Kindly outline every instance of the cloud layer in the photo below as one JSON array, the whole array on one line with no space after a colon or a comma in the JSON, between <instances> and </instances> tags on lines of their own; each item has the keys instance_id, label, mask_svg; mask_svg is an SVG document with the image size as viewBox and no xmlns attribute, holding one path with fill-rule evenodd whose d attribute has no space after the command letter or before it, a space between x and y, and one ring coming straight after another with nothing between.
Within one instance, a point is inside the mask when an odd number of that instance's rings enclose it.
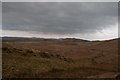
<instances>
[{"instance_id":1,"label":"cloud layer","mask_svg":"<svg viewBox=\"0 0 120 80\"><path fill-rule=\"evenodd\" d=\"M119 2L119 0L5 0L2 2Z\"/></svg>"},{"instance_id":2,"label":"cloud layer","mask_svg":"<svg viewBox=\"0 0 120 80\"><path fill-rule=\"evenodd\" d=\"M27 2L6 2L2 4L2 9L3 13L2 17L3 23L3 30L8 30L23 31L27 31L33 33L53 34L67 35L70 34L84 34L95 33L100 31L106 28L109 28L109 26L114 25L117 23L118 11L117 12L118 8L117 2L111 2L113 3L108 2L104 3L105 2L98 2L100 3L95 2L91 3L83 2L85 3L77 2L71 2L73 3L67 2L53 2L49 3L49 2L44 3L40 2L39 3L31 2L33 3Z\"/></svg>"}]
</instances>

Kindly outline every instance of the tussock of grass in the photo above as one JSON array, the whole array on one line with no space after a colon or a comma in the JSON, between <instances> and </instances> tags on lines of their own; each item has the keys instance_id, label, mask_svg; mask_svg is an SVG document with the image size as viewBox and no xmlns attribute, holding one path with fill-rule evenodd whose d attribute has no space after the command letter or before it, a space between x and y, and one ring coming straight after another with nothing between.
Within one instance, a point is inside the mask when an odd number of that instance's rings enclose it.
<instances>
[{"instance_id":1,"label":"tussock of grass","mask_svg":"<svg viewBox=\"0 0 120 80\"><path fill-rule=\"evenodd\" d=\"M68 64L68 62L63 59L65 58L61 59L63 58L60 58L64 56L59 55L55 55L45 52L36 52L29 50L22 50L10 47L4 47L2 48L3 52L3 78L23 78L28 77L28 78L32 77L33 78L40 77L41 73L50 72L50 71L54 72L52 71L58 71L62 69L60 68L66 68L66 67ZM57 69L54 67L58 67ZM67 58L66 59L67 61Z\"/></svg>"},{"instance_id":2,"label":"tussock of grass","mask_svg":"<svg viewBox=\"0 0 120 80\"><path fill-rule=\"evenodd\" d=\"M107 71L105 67L101 67L101 65L95 63L95 65L94 66L92 62L96 61L96 59L91 61L91 59L82 59L74 61L74 60L70 58L66 58L66 57L59 54L56 54L52 53L33 50L27 49L21 49L15 48L11 46L4 46L2 47L3 53L3 72L3 78L57 78L55 77L60 78L60 77L63 78L83 78L96 75L102 74L106 72L116 72L114 71L110 71L112 70L108 68ZM91 50L94 51L94 50L95 49ZM97 68L96 66L97 64Z\"/></svg>"}]
</instances>

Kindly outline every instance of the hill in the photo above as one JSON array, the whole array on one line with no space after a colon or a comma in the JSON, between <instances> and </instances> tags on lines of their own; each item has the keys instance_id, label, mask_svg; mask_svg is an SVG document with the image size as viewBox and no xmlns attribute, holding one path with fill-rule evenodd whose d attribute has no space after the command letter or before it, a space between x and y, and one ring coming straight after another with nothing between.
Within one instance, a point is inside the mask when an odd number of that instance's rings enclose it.
<instances>
[{"instance_id":1,"label":"hill","mask_svg":"<svg viewBox=\"0 0 120 80\"><path fill-rule=\"evenodd\" d=\"M33 38L35 39L27 38L12 38L10 41L10 38L4 38L3 41L2 45L3 55L3 78L10 78L8 77L15 78L62 78L90 78L90 77L94 78L98 77L103 78L115 78L118 73L118 41L119 39L108 40L104 41L90 41L79 39L72 38L60 39L39 39Z\"/></svg>"}]
</instances>

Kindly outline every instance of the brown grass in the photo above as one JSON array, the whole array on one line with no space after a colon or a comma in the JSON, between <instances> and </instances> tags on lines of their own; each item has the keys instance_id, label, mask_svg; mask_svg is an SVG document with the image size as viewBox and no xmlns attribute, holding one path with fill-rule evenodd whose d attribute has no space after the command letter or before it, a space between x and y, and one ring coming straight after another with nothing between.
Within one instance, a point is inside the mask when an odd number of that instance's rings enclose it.
<instances>
[{"instance_id":1,"label":"brown grass","mask_svg":"<svg viewBox=\"0 0 120 80\"><path fill-rule=\"evenodd\" d=\"M78 42L70 41L53 41L45 40L47 41L42 40L41 41L37 41L19 42L3 42L3 48L2 46L3 54L3 64L2 62L3 68L3 78L57 78L55 77L62 78L86 78L92 76L100 75L105 73L108 74L110 73L115 74L117 73L117 48L117 41L113 40L114 41L94 42L82 42L76 41ZM109 77L112 75L108 76L102 75L102 77Z\"/></svg>"}]
</instances>

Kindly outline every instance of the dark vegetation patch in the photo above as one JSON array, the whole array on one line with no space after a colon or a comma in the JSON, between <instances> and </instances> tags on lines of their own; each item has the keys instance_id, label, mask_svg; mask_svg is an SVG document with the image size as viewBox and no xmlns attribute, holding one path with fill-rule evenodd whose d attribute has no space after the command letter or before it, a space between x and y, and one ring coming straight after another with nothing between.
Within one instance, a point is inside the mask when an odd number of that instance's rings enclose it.
<instances>
[{"instance_id":1,"label":"dark vegetation patch","mask_svg":"<svg viewBox=\"0 0 120 80\"><path fill-rule=\"evenodd\" d=\"M52 54L48 52L35 51L35 50L33 51L33 50L28 50L28 49L22 50L22 49L12 48L12 47L2 47L2 51L3 51L3 53L8 53L9 54L9 53L12 53L12 54L18 54L22 56L37 56L42 58L57 58L57 59L60 59L64 61L67 61L70 60L70 59L65 58L65 57L58 54ZM72 59L71 59L72 60Z\"/></svg>"},{"instance_id":2,"label":"dark vegetation patch","mask_svg":"<svg viewBox=\"0 0 120 80\"><path fill-rule=\"evenodd\" d=\"M61 64L69 63L66 61L68 61L66 57L65 59L65 57L58 54L56 55L57 54L52 54L48 52L44 52L33 50L23 49L19 49L11 47L2 47L3 55L3 78L33 78L40 77L41 73L41 71L45 72L47 70L49 72L61 71L61 67L60 69L58 68L53 68L55 67L51 68L50 66L59 64L63 65ZM44 66L47 66L45 69L41 69L45 67ZM43 66L43 67L40 65L45 65Z\"/></svg>"}]
</instances>

